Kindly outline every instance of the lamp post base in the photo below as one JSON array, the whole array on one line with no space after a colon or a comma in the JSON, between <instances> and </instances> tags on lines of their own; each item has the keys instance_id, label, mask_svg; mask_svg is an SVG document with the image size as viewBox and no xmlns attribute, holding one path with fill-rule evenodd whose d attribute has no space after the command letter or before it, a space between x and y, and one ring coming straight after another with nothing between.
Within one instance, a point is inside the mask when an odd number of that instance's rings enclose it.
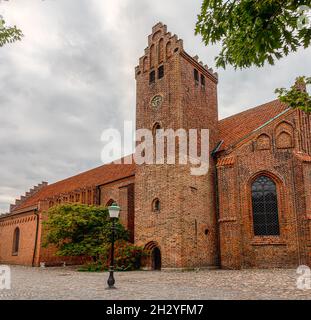
<instances>
[{"instance_id":1,"label":"lamp post base","mask_svg":"<svg viewBox=\"0 0 311 320\"><path fill-rule=\"evenodd\" d=\"M114 287L115 282L113 269L112 271L111 269L113 268L110 268L108 281L107 282L108 286L107 289L116 289L115 285Z\"/></svg>"}]
</instances>

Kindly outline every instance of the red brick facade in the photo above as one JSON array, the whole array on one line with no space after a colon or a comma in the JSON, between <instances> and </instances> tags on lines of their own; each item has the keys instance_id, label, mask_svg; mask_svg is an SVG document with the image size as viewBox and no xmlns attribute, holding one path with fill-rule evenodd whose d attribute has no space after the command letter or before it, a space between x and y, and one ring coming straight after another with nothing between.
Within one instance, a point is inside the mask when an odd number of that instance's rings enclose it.
<instances>
[{"instance_id":1,"label":"red brick facade","mask_svg":"<svg viewBox=\"0 0 311 320\"><path fill-rule=\"evenodd\" d=\"M310 133L311 117L300 111L288 110L249 135L235 146L224 151L222 157L218 162L217 168L219 185L219 222L221 265L225 268L260 267L292 267L303 264L311 264L310 256L311 222L309 213L311 200L310 195L311 186L310 181L311 163L310 150ZM267 176L276 183L277 189L280 232L280 236L254 236L253 224L252 185L255 178L262 175ZM231 160L226 162L226 158Z\"/></svg>"},{"instance_id":2,"label":"red brick facade","mask_svg":"<svg viewBox=\"0 0 311 320\"><path fill-rule=\"evenodd\" d=\"M93 205L108 205L115 201L121 206L120 220L131 233L131 239L135 244L144 246L151 256L144 261L145 268L196 268L220 266L224 268L275 267L292 267L311 262L311 117L303 112L289 109L277 100L220 121L218 119L217 92L218 75L184 52L182 40L168 33L165 25L158 23L153 29L148 39L148 45L135 70L137 84L136 129L209 129L211 155L208 175L194 176L190 174L190 164L135 165L117 164L106 165L50 185L42 184L30 191L12 206L10 214L0 217L0 263L7 263L39 266L41 262L51 265L65 263L81 263L77 259L55 257L55 248L43 249L41 245L43 236L42 225L45 211L54 204L75 202ZM279 235L254 235L255 213L252 188L258 177L266 177L275 187ZM17 254L14 250L16 228L19 228L19 248ZM150 103L156 95L161 97L160 106ZM178 160L178 148L176 154Z\"/></svg>"},{"instance_id":3,"label":"red brick facade","mask_svg":"<svg viewBox=\"0 0 311 320\"><path fill-rule=\"evenodd\" d=\"M19 264L28 265L32 265L34 260L34 255L36 243L36 235L37 221L38 217L35 215L35 211L30 211L14 216L3 219L3 217L0 221L0 259L1 263ZM21 240L19 246L18 254L14 253L13 246L13 242L14 232L17 228L20 230Z\"/></svg>"}]
</instances>

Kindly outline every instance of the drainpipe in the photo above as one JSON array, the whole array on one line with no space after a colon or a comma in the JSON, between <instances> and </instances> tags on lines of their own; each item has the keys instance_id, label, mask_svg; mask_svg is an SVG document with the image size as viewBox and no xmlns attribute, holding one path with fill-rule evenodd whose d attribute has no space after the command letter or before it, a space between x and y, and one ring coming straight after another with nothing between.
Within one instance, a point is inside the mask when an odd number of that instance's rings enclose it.
<instances>
[{"instance_id":1,"label":"drainpipe","mask_svg":"<svg viewBox=\"0 0 311 320\"><path fill-rule=\"evenodd\" d=\"M35 257L37 249L38 236L39 228L39 222L40 224L38 211L36 208L34 211L34 214L36 217L37 222L36 227L36 231L34 247L33 258L32 263L32 267L36 266L35 265Z\"/></svg>"},{"instance_id":2,"label":"drainpipe","mask_svg":"<svg viewBox=\"0 0 311 320\"><path fill-rule=\"evenodd\" d=\"M220 212L219 207L219 196L218 177L218 173L217 162L215 165L215 191L216 209L216 216L217 222L216 220L217 230L217 243L218 257L218 261L217 261L219 268L221 265L221 254L220 249L221 251L220 238L220 233L219 216Z\"/></svg>"}]
</instances>

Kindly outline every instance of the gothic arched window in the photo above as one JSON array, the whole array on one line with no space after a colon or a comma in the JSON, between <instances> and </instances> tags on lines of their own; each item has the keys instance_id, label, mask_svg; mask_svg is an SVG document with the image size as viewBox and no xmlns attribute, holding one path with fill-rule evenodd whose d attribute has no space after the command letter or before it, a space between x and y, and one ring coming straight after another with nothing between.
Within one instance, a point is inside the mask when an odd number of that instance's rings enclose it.
<instances>
[{"instance_id":1,"label":"gothic arched window","mask_svg":"<svg viewBox=\"0 0 311 320\"><path fill-rule=\"evenodd\" d=\"M278 207L277 190L275 182L266 176L259 176L254 182L252 186L252 195L253 217L253 222L254 232L255 236L276 236L280 234L279 222L278 211Z\"/></svg>"},{"instance_id":2,"label":"gothic arched window","mask_svg":"<svg viewBox=\"0 0 311 320\"><path fill-rule=\"evenodd\" d=\"M20 233L20 229L18 227L14 230L13 243L13 255L17 255L19 250Z\"/></svg>"}]
</instances>

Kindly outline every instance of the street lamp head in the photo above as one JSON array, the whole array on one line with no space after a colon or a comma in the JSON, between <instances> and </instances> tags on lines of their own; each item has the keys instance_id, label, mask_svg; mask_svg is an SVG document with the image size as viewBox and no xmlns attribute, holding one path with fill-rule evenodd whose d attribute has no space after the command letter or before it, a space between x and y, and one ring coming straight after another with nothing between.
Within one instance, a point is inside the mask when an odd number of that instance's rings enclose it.
<instances>
[{"instance_id":1,"label":"street lamp head","mask_svg":"<svg viewBox=\"0 0 311 320\"><path fill-rule=\"evenodd\" d=\"M119 217L120 207L115 203L112 204L112 205L108 207L109 214L110 218L117 218Z\"/></svg>"}]
</instances>

